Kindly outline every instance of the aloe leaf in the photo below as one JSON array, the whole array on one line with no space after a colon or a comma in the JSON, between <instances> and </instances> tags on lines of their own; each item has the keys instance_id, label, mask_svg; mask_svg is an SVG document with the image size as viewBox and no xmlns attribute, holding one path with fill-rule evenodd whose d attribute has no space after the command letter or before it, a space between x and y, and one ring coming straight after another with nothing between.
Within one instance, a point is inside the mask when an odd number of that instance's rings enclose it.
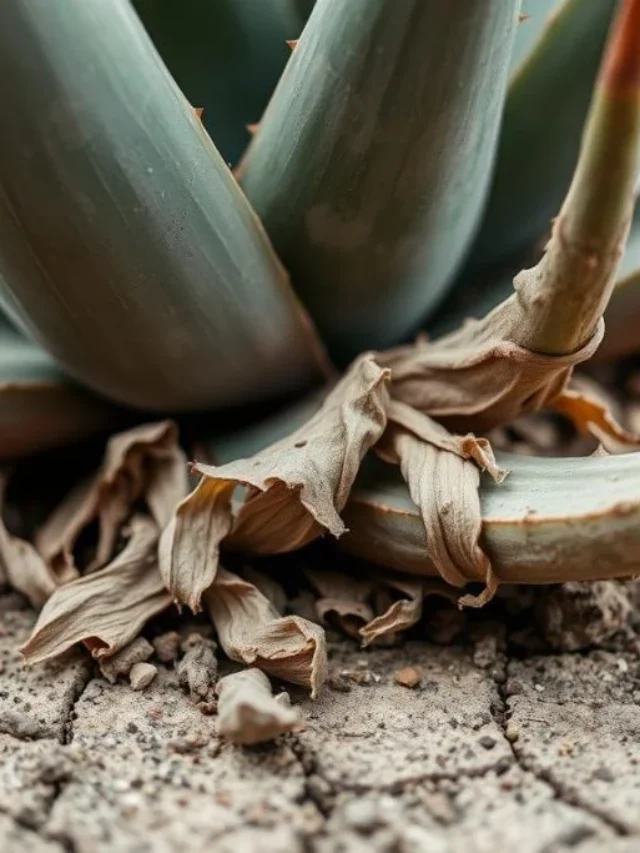
<instances>
[{"instance_id":1,"label":"aloe leaf","mask_svg":"<svg viewBox=\"0 0 640 853\"><path fill-rule=\"evenodd\" d=\"M499 486L488 477L482 477L480 492L483 526L483 547L501 581L512 583L548 583L630 576L640 570L640 452L617 456L560 459L536 458L497 453L496 464L511 473ZM437 570L427 557L423 516L412 500L399 469L370 456L365 461L342 515L349 532L339 540L341 547L354 555L388 568L421 575L439 576ZM242 432L218 436L211 441L211 451L220 465L253 454L288 434L292 427L283 413ZM309 398L290 412L296 426L317 411L318 398Z\"/></svg>"},{"instance_id":2,"label":"aloe leaf","mask_svg":"<svg viewBox=\"0 0 640 853\"><path fill-rule=\"evenodd\" d=\"M204 130L163 65L127 0L68 0L64 3L11 1L4 4L0 44L0 110L8 117L0 142L0 268L2 300L10 315L42 344L73 376L116 401L154 410L207 408L248 401L300 386L318 373L315 339L279 263L251 209Z\"/></svg>"},{"instance_id":3,"label":"aloe leaf","mask_svg":"<svg viewBox=\"0 0 640 853\"><path fill-rule=\"evenodd\" d=\"M566 0L553 15L536 46L517 67L509 86L490 196L482 226L471 253L469 265L475 268L525 248L545 234L568 188L577 158L583 126L608 29L616 4L615 0ZM533 0L529 5L533 12L535 5ZM523 29L529 22L520 25Z\"/></svg>"},{"instance_id":4,"label":"aloe leaf","mask_svg":"<svg viewBox=\"0 0 640 853\"><path fill-rule=\"evenodd\" d=\"M296 289L310 311L333 355L345 360L365 348L387 346L415 328L448 288L480 218L493 157L519 0L468 0L463 4L421 0L392 3L385 0L318 0L239 171L241 183L291 274Z\"/></svg>"},{"instance_id":5,"label":"aloe leaf","mask_svg":"<svg viewBox=\"0 0 640 853\"><path fill-rule=\"evenodd\" d=\"M100 400L72 383L43 351L20 335L4 320L0 319L0 461L4 462L66 444L118 423L122 418L114 407Z\"/></svg>"},{"instance_id":6,"label":"aloe leaf","mask_svg":"<svg viewBox=\"0 0 640 853\"><path fill-rule=\"evenodd\" d=\"M511 470L509 478L499 486L484 477L480 490L483 524L483 546L501 582L531 584L630 577L640 570L640 453L618 456L563 459L533 458L497 453L497 463ZM423 521L397 469L372 461L371 467L364 469L343 514L349 532L339 542L350 553L393 569L423 575L438 575L427 556Z\"/></svg>"},{"instance_id":7,"label":"aloe leaf","mask_svg":"<svg viewBox=\"0 0 640 853\"><path fill-rule=\"evenodd\" d=\"M194 106L203 108L203 122L221 154L229 163L236 163L250 140L247 124L258 123L290 55L286 41L298 38L309 11L293 0L182 0L179 4L160 0L134 0L134 5L162 58L185 95Z\"/></svg>"},{"instance_id":8,"label":"aloe leaf","mask_svg":"<svg viewBox=\"0 0 640 853\"><path fill-rule=\"evenodd\" d=\"M510 74L513 75L527 58L544 33L552 14L561 6L563 0L522 0L521 11L510 62Z\"/></svg>"}]
</instances>

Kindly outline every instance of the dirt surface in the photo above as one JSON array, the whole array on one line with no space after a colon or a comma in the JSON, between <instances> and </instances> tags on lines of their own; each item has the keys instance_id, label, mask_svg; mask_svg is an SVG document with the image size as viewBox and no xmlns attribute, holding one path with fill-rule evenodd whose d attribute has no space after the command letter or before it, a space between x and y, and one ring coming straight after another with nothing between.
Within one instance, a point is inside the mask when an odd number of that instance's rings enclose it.
<instances>
[{"instance_id":1,"label":"dirt surface","mask_svg":"<svg viewBox=\"0 0 640 853\"><path fill-rule=\"evenodd\" d=\"M620 588L602 590L602 618L614 620L597 638L600 646L562 652L559 609L567 616L576 602L576 590L567 589L566 600L524 602L540 614L535 628L523 631L518 616L523 602L508 603L515 620L500 621L493 610L469 623L449 646L411 639L399 647L362 651L350 640L330 636L330 685L315 703L294 691L291 698L305 712L305 729L264 747L240 748L218 740L212 704L197 704L180 682L173 653L150 659L159 672L145 689L134 691L126 678L110 685L81 651L58 663L25 670L16 650L35 618L16 596L0 598L0 846L3 852L63 853L233 851L237 853L331 853L341 851L393 853L475 851L626 853L640 850L640 654L629 610L610 606ZM415 671L409 688L395 677L408 667ZM545 607L553 607L551 637L544 637L550 616ZM567 644L580 645L572 628ZM582 613L586 602L581 591L578 610Z\"/></svg>"}]
</instances>

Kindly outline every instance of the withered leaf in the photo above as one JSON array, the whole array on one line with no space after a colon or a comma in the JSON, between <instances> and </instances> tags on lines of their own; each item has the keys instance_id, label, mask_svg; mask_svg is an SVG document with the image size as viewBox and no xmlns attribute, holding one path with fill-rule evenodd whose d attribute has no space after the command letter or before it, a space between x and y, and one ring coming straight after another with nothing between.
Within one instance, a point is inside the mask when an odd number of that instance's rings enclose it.
<instances>
[{"instance_id":1,"label":"withered leaf","mask_svg":"<svg viewBox=\"0 0 640 853\"><path fill-rule=\"evenodd\" d=\"M225 481L202 478L196 487L177 507L171 520L162 534L159 549L159 569L166 587L178 604L185 603L195 612L200 611L202 594L214 581L219 564L220 544L231 529L233 521L231 502L235 484Z\"/></svg>"},{"instance_id":2,"label":"withered leaf","mask_svg":"<svg viewBox=\"0 0 640 853\"><path fill-rule=\"evenodd\" d=\"M96 657L112 655L132 641L150 618L170 605L171 599L164 588L157 565L158 528L149 517L137 516L132 520L130 539L123 551L107 566L56 589L44 606L30 637L20 650L29 663L41 662L60 655L76 643L84 642Z\"/></svg>"},{"instance_id":3,"label":"withered leaf","mask_svg":"<svg viewBox=\"0 0 640 853\"><path fill-rule=\"evenodd\" d=\"M316 610L321 621L329 623L334 622L349 636L359 639L362 626L374 619L374 613L368 601L373 591L373 584L371 580L365 580L342 572L306 569L305 574L320 597L316 600Z\"/></svg>"},{"instance_id":4,"label":"withered leaf","mask_svg":"<svg viewBox=\"0 0 640 853\"><path fill-rule=\"evenodd\" d=\"M424 594L422 582L416 581L399 579L395 580L391 578L386 585L401 593L403 597L392 603L384 613L372 619L360 629L359 633L363 646L367 646L375 640L384 637L392 636L413 626L419 621L422 615Z\"/></svg>"},{"instance_id":5,"label":"withered leaf","mask_svg":"<svg viewBox=\"0 0 640 853\"><path fill-rule=\"evenodd\" d=\"M325 635L321 627L296 616L281 617L266 597L253 585L219 566L214 583L204 594L203 598L217 632L219 641L226 654L233 660L257 667L275 677L310 688L312 697L317 695L326 675L327 663Z\"/></svg>"},{"instance_id":6,"label":"withered leaf","mask_svg":"<svg viewBox=\"0 0 640 853\"><path fill-rule=\"evenodd\" d=\"M186 458L179 446L177 428L172 421L141 425L112 437L108 442L102 467L93 479L81 484L62 502L39 532L36 541L38 549L57 575L65 580L78 575L74 563L73 549L82 531L96 519L99 523L99 536L95 557L87 569L92 570L106 564L113 555L122 524L129 518L137 502L144 500L159 529L164 529L172 517L176 506L187 493L187 477Z\"/></svg>"},{"instance_id":7,"label":"withered leaf","mask_svg":"<svg viewBox=\"0 0 640 853\"><path fill-rule=\"evenodd\" d=\"M565 355L549 355L533 352L517 342L519 335L516 330L529 329L536 317L521 289L481 320L468 320L459 331L434 342L417 341L414 345L396 348L378 356L379 363L392 369L393 379L390 391L392 398L430 416L453 431L482 431L510 422L527 413L539 410L559 395L568 383L573 369L577 364L590 358L602 340L604 325L600 322L591 338L575 352Z\"/></svg>"},{"instance_id":8,"label":"withered leaf","mask_svg":"<svg viewBox=\"0 0 640 853\"><path fill-rule=\"evenodd\" d=\"M499 483L506 475L496 464L488 441L470 436L455 436L427 416L396 403L390 416L392 420L383 439L377 450L383 458L399 464L413 500L420 510L425 529L428 555L447 584L460 587L470 582L483 582L486 589L478 596L462 596L460 606L481 606L494 595L498 582L488 558L479 545L482 523L478 490L481 470L486 470Z\"/></svg>"},{"instance_id":9,"label":"withered leaf","mask_svg":"<svg viewBox=\"0 0 640 853\"><path fill-rule=\"evenodd\" d=\"M397 633L407 630L418 622L422 617L424 599L433 595L457 603L459 598L457 591L449 585L437 579L423 580L416 580L412 578L394 577L390 575L381 575L374 578L378 585L400 594L401 598L389 604L387 608L359 631L363 646L367 646L375 640L383 638L393 638Z\"/></svg>"},{"instance_id":10,"label":"withered leaf","mask_svg":"<svg viewBox=\"0 0 640 853\"><path fill-rule=\"evenodd\" d=\"M0 579L25 596L35 608L41 607L57 587L56 577L36 549L31 543L9 533L3 520L4 502L9 476L6 472L0 471Z\"/></svg>"},{"instance_id":11,"label":"withered leaf","mask_svg":"<svg viewBox=\"0 0 640 853\"><path fill-rule=\"evenodd\" d=\"M174 598L197 611L202 593L215 579L220 543L249 555L267 555L296 550L327 531L338 538L345 529L339 514L346 502L363 457L381 436L386 424L389 371L379 367L369 354L358 359L328 395L319 411L299 429L249 459L242 459L217 467L197 463L193 468L204 476L202 482L180 506L168 532L163 537L161 564L163 576ZM244 491L237 502L237 510L232 518L231 501L243 487Z\"/></svg>"},{"instance_id":12,"label":"withered leaf","mask_svg":"<svg viewBox=\"0 0 640 853\"><path fill-rule=\"evenodd\" d=\"M606 402L596 398L587 390L580 390L573 388L567 388L552 402L552 408L557 412L569 418L580 434L589 434L596 438L605 454L612 454L629 452L640 449L640 436L626 430L618 423Z\"/></svg>"},{"instance_id":13,"label":"withered leaf","mask_svg":"<svg viewBox=\"0 0 640 853\"><path fill-rule=\"evenodd\" d=\"M218 684L218 730L221 735L238 744L250 745L270 741L287 732L294 731L300 724L299 712L273 696L269 680L263 672L255 668L245 670L225 676Z\"/></svg>"}]
</instances>

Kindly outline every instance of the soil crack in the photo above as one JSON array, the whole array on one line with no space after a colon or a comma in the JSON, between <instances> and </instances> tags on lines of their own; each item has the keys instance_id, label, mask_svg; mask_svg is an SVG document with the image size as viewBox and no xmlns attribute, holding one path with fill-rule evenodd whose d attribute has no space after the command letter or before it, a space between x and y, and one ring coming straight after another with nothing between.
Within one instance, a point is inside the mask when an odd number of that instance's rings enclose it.
<instances>
[{"instance_id":1,"label":"soil crack","mask_svg":"<svg viewBox=\"0 0 640 853\"><path fill-rule=\"evenodd\" d=\"M517 743L507 736L507 727L511 711L509 697L506 688L506 684L511 674L509 657L505 654L503 660L503 676L497 686L497 701L490 706L492 714L511 750L515 763L525 773L531 775L539 781L547 785L552 791L555 798L566 805L579 810L608 827L615 835L626 836L630 834L627 827L609 814L591 803L584 800L576 791L568 789L566 785L555 778L553 772L541 767L537 767L524 756L518 748Z\"/></svg>"}]
</instances>

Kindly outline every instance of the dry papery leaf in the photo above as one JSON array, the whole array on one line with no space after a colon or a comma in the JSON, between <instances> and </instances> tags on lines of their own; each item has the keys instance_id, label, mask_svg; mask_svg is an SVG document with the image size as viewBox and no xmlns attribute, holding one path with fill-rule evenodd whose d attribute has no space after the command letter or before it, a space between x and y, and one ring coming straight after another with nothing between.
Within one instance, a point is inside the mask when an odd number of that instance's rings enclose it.
<instances>
[{"instance_id":1,"label":"dry papery leaf","mask_svg":"<svg viewBox=\"0 0 640 853\"><path fill-rule=\"evenodd\" d=\"M376 451L386 461L399 464L413 500L420 510L425 527L429 555L444 580L452 586L460 587L472 582L485 583L485 590L478 596L465 595L460 600L460 606L482 606L495 594L498 582L489 560L479 544L482 522L478 490L481 470L487 471L497 483L501 482L507 474L497 466L488 440L471 435L457 436L450 433L441 425L424 414L403 404L393 401L389 413L390 424Z\"/></svg>"},{"instance_id":2,"label":"dry papery leaf","mask_svg":"<svg viewBox=\"0 0 640 853\"><path fill-rule=\"evenodd\" d=\"M5 496L10 475L6 472L0 471L0 582L7 583L14 589L23 594L35 608L41 607L57 587L56 577L32 544L9 533L3 520Z\"/></svg>"},{"instance_id":3,"label":"dry papery leaf","mask_svg":"<svg viewBox=\"0 0 640 853\"><path fill-rule=\"evenodd\" d=\"M414 345L396 348L377 356L379 363L392 369L393 380L390 391L392 398L428 415L453 431L485 431L493 427L508 423L527 413L539 410L555 399L567 385L574 367L592 356L602 340L604 329L602 320L588 341L578 351L564 355L546 355L533 352L515 341L536 323L537 312L530 307L535 297L534 288L521 286L514 295L481 320L468 320L459 331L432 343L419 339Z\"/></svg>"},{"instance_id":4,"label":"dry papery leaf","mask_svg":"<svg viewBox=\"0 0 640 853\"><path fill-rule=\"evenodd\" d=\"M223 677L218 684L218 730L220 734L238 744L249 745L270 741L285 733L296 730L300 724L300 713L291 707L283 697L273 697L269 680L259 669L252 668ZM288 698L287 694L280 695Z\"/></svg>"},{"instance_id":5,"label":"dry papery leaf","mask_svg":"<svg viewBox=\"0 0 640 853\"><path fill-rule=\"evenodd\" d=\"M227 656L233 660L257 667L271 675L286 681L310 688L312 697L316 696L326 676L327 660L325 635L321 627L297 616L280 616L271 603L256 587L220 566L213 583L204 593L203 598L216 630L220 644Z\"/></svg>"},{"instance_id":6,"label":"dry papery leaf","mask_svg":"<svg viewBox=\"0 0 640 853\"><path fill-rule=\"evenodd\" d=\"M107 566L57 588L45 604L30 637L20 650L29 663L38 663L60 655L76 643L83 642L97 658L114 654L134 639L148 619L171 605L171 598L164 588L157 566L158 527L148 516L135 516L131 523L130 539L121 553Z\"/></svg>"},{"instance_id":7,"label":"dry papery leaf","mask_svg":"<svg viewBox=\"0 0 640 853\"><path fill-rule=\"evenodd\" d=\"M459 592L440 580L419 580L400 577L378 575L375 579L380 587L385 587L402 597L392 602L382 613L360 629L360 636L363 646L367 646L375 641L383 638L387 640L394 638L400 633L414 626L422 618L424 601L427 597L436 596L455 603L459 602Z\"/></svg>"},{"instance_id":8,"label":"dry papery leaf","mask_svg":"<svg viewBox=\"0 0 640 853\"><path fill-rule=\"evenodd\" d=\"M380 437L386 425L389 371L378 366L371 355L364 355L355 362L342 379L329 393L319 411L302 427L249 459L241 459L219 467L197 464L193 468L203 476L198 486L179 506L161 541L160 566L166 585L178 603L186 603L195 611L199 610L202 593L214 582L218 565L220 544L248 555L278 554L298 549L327 531L338 538L345 529L339 514L346 502L364 456ZM244 492L233 510L232 501L239 488Z\"/></svg>"},{"instance_id":9,"label":"dry papery leaf","mask_svg":"<svg viewBox=\"0 0 640 853\"><path fill-rule=\"evenodd\" d=\"M608 401L601 398L596 387L591 383L580 388L568 388L553 401L552 408L572 421L577 431L583 435L590 435L597 439L605 454L615 454L636 451L640 448L640 436L626 430L618 423L610 409Z\"/></svg>"},{"instance_id":10,"label":"dry papery leaf","mask_svg":"<svg viewBox=\"0 0 640 853\"><path fill-rule=\"evenodd\" d=\"M356 577L345 572L305 569L305 575L318 595L315 605L318 617L325 624L335 623L349 636L360 639L360 629L374 618L374 611L368 601L373 595L374 584L373 580Z\"/></svg>"},{"instance_id":11,"label":"dry papery leaf","mask_svg":"<svg viewBox=\"0 0 640 853\"><path fill-rule=\"evenodd\" d=\"M364 647L378 640L394 641L398 634L416 625L422 616L424 599L429 596L438 596L457 603L459 596L457 590L445 583L435 579L427 580L380 573L370 574L366 577L355 577L345 572L306 569L305 574L319 596L316 602L316 608L319 616L323 621L330 614L345 633L361 641Z\"/></svg>"},{"instance_id":12,"label":"dry papery leaf","mask_svg":"<svg viewBox=\"0 0 640 853\"><path fill-rule=\"evenodd\" d=\"M172 421L141 425L113 436L108 442L102 466L94 477L75 488L52 514L36 536L36 546L57 577L63 581L78 577L73 551L80 535L96 519L99 524L98 542L94 558L86 569L91 571L106 564L114 554L122 525L130 516L138 502L144 501L158 528L163 529L169 522L177 505L188 492L186 458L178 443L178 430Z\"/></svg>"}]
</instances>

